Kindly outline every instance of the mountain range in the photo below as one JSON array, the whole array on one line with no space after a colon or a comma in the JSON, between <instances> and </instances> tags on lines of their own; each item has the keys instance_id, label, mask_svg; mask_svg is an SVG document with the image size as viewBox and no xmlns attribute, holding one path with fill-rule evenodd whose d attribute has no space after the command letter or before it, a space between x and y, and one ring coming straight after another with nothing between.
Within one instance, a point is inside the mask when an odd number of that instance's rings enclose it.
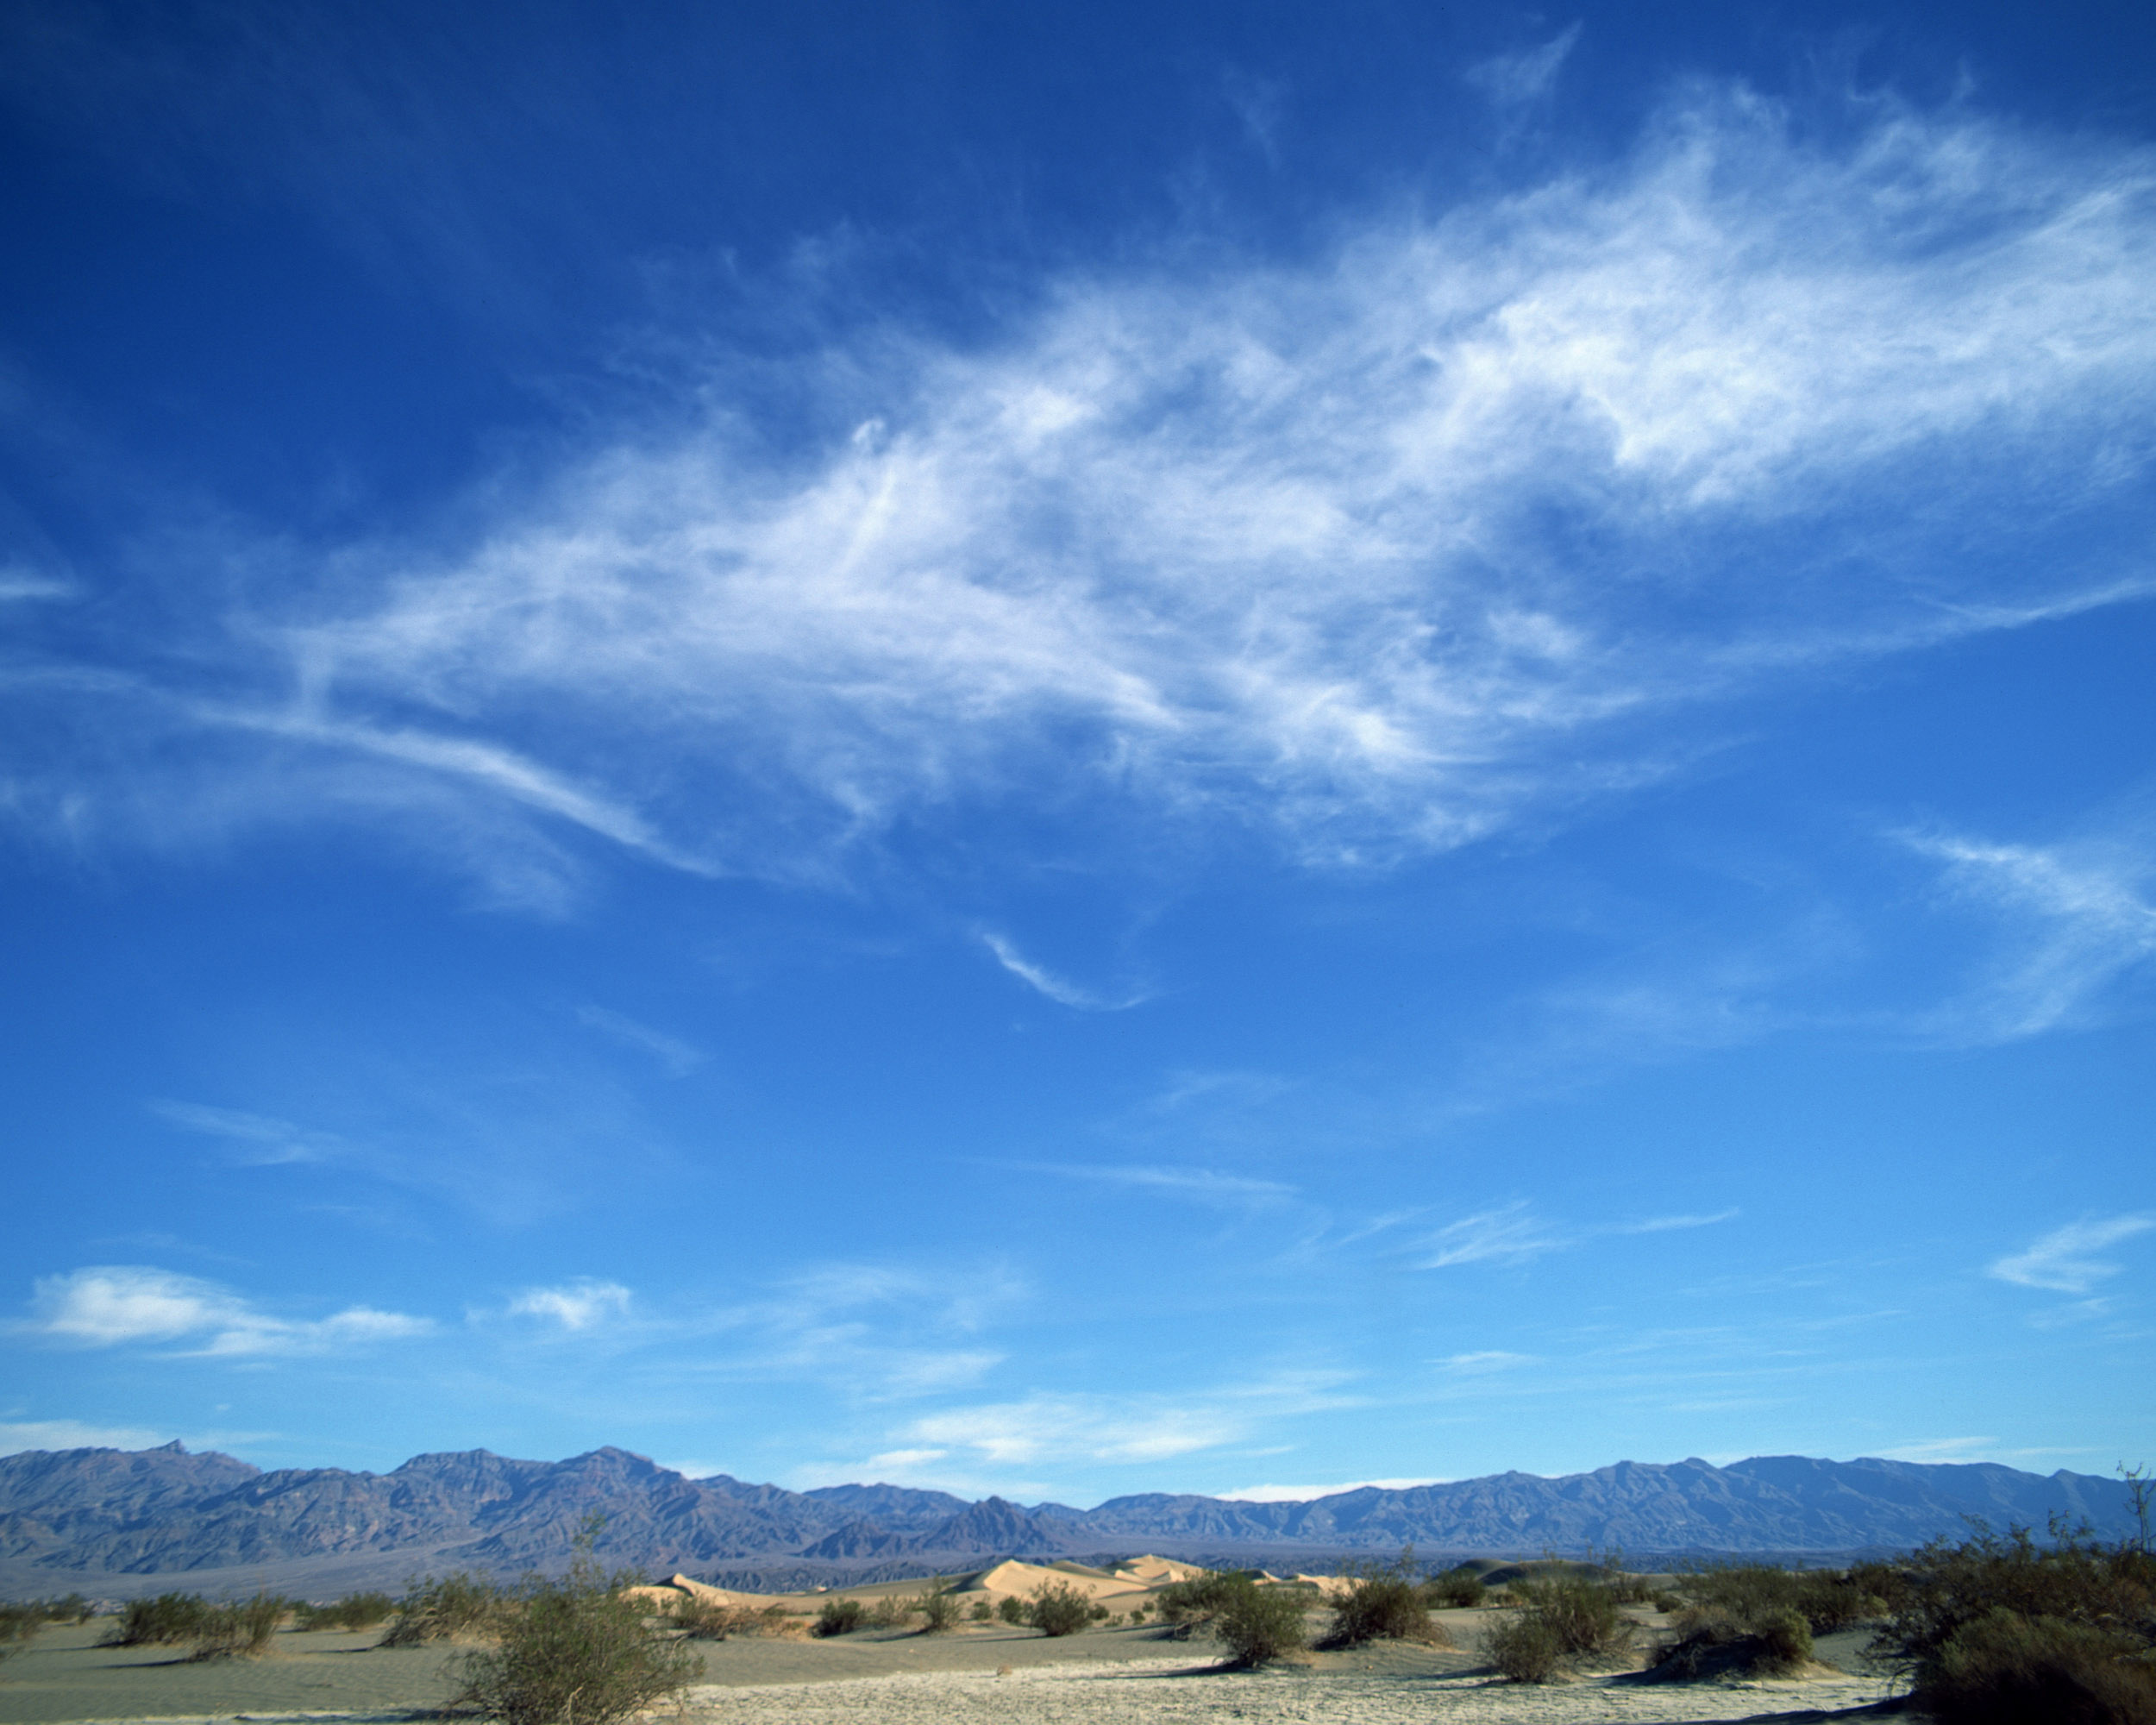
<instances>
[{"instance_id":1,"label":"mountain range","mask_svg":"<svg viewBox=\"0 0 2156 1725\"><path fill-rule=\"evenodd\" d=\"M694 1479L612 1446L559 1462L514 1460L483 1450L420 1455L384 1475L328 1468L265 1471L221 1452L191 1453L176 1442L154 1450L30 1451L0 1458L0 1591L20 1594L107 1579L274 1571L286 1584L460 1568L505 1573L562 1567L589 1516L604 1515L596 1552L607 1563L758 1587L837 1583L970 1568L1000 1557L1080 1558L1154 1552L1203 1562L1311 1564L1415 1546L1426 1556L1514 1555L1618 1546L1631 1554L1837 1554L1899 1549L1965 1531L1971 1515L1996 1527L2085 1521L2108 1538L2134 1531L2129 1495L2122 1481L2061 1471L2045 1477L1996 1465L1760 1457L1720 1467L1696 1458L1665 1465L1627 1462L1554 1479L1517 1472L1411 1488L1363 1487L1300 1502L1259 1502L1159 1493L1113 1498L1090 1509L960 1496L888 1484L831 1486L802 1492L718 1476Z\"/></svg>"}]
</instances>

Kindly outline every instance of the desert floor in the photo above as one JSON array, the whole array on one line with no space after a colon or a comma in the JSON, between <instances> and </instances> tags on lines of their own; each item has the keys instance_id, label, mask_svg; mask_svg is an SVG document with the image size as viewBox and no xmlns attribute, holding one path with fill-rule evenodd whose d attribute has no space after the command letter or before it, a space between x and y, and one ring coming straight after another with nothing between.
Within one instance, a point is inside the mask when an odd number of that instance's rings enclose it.
<instances>
[{"instance_id":1,"label":"desert floor","mask_svg":"<svg viewBox=\"0 0 2156 1725\"><path fill-rule=\"evenodd\" d=\"M1057 1640L998 1624L936 1637L887 1630L825 1640L740 1639L702 1646L705 1679L691 1691L684 1725L1200 1725L1200 1722L1342 1722L1342 1725L1496 1725L1496 1722L1695 1722L1831 1717L1880 1700L1886 1688L1878 1677L1820 1671L1802 1681L1677 1686L1617 1673L1537 1690L1489 1681L1473 1653L1393 1644L1310 1657L1307 1664L1253 1673L1221 1671L1211 1643L1167 1640L1157 1628L1104 1629ZM101 1624L43 1632L30 1651L0 1664L0 1725L55 1725L66 1721L250 1721L252 1725L388 1725L430 1714L452 1693L457 1648L374 1649L376 1634L285 1633L265 1659L189 1664L164 1650L97 1647ZM1483 1613L1442 1614L1465 1649L1475 1647ZM1854 1666L1853 1647L1821 1649Z\"/></svg>"}]
</instances>

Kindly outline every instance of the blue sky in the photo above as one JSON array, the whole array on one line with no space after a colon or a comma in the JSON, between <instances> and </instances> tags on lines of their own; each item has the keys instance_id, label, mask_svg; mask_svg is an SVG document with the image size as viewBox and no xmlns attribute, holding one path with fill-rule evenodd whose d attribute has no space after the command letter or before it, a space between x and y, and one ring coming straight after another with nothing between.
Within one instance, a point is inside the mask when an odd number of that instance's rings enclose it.
<instances>
[{"instance_id":1,"label":"blue sky","mask_svg":"<svg viewBox=\"0 0 2156 1725\"><path fill-rule=\"evenodd\" d=\"M1087 1503L1128 1490L1250 1492L1784 1451L2109 1470L2154 1441L2156 742L2156 40L2140 7L439 7L20 5L0 25L0 705L8 1133L0 1445L212 1443L262 1464L386 1466L428 1448L561 1456L605 1443L794 1487L868 1477Z\"/></svg>"}]
</instances>

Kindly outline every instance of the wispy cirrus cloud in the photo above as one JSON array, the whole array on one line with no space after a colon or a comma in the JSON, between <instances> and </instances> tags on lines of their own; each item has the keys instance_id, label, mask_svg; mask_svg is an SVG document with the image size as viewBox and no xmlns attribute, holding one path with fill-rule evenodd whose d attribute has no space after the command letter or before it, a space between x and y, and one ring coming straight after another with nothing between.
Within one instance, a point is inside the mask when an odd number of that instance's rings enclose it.
<instances>
[{"instance_id":1,"label":"wispy cirrus cloud","mask_svg":"<svg viewBox=\"0 0 2156 1725\"><path fill-rule=\"evenodd\" d=\"M2156 852L2145 829L2047 844L2004 843L1953 834L1909 835L1905 843L1940 866L1949 896L1985 915L2000 931L1996 949L1974 985L1928 1015L1927 1026L1934 1034L1956 1041L2006 1041L2086 1023L2100 1014L2116 987L2156 963Z\"/></svg>"},{"instance_id":2,"label":"wispy cirrus cloud","mask_svg":"<svg viewBox=\"0 0 2156 1725\"><path fill-rule=\"evenodd\" d=\"M1122 1011L1144 1003L1147 996L1141 993L1116 996L1105 995L1080 986L1026 958L1006 936L984 930L980 939L1005 969L1047 998L1062 1005L1083 1011L1108 1012Z\"/></svg>"},{"instance_id":3,"label":"wispy cirrus cloud","mask_svg":"<svg viewBox=\"0 0 2156 1725\"><path fill-rule=\"evenodd\" d=\"M223 1142L233 1159L252 1166L324 1161L341 1154L346 1146L336 1135L307 1128L287 1120L241 1110L176 1101L160 1101L150 1103L151 1113L183 1129Z\"/></svg>"},{"instance_id":4,"label":"wispy cirrus cloud","mask_svg":"<svg viewBox=\"0 0 2156 1725\"><path fill-rule=\"evenodd\" d=\"M1432 1269L1480 1264L1517 1266L1572 1244L1570 1238L1539 1218L1526 1200L1475 1214L1437 1229L1420 1241L1417 1249L1420 1267Z\"/></svg>"},{"instance_id":5,"label":"wispy cirrus cloud","mask_svg":"<svg viewBox=\"0 0 2156 1725\"><path fill-rule=\"evenodd\" d=\"M633 1302L633 1291L621 1283L592 1278L580 1278L561 1285L526 1289L511 1298L505 1309L510 1315L545 1320L572 1333L589 1331L628 1314Z\"/></svg>"},{"instance_id":6,"label":"wispy cirrus cloud","mask_svg":"<svg viewBox=\"0 0 2156 1725\"><path fill-rule=\"evenodd\" d=\"M640 1051L655 1058L674 1077L683 1077L703 1064L707 1057L703 1051L683 1040L609 1009L587 1005L577 1010L578 1021L623 1045Z\"/></svg>"},{"instance_id":7,"label":"wispy cirrus cloud","mask_svg":"<svg viewBox=\"0 0 2156 1725\"><path fill-rule=\"evenodd\" d=\"M571 890L573 842L693 872L826 870L912 816L986 800L1062 812L1100 844L1225 831L1263 835L1307 864L1362 865L1439 850L1679 770L1697 743L1688 714L1770 681L2148 591L2113 551L2145 526L2134 484L2156 373L2156 160L2140 149L1873 101L1841 145L1802 141L1776 106L1740 88L1695 85L1672 99L1622 163L1422 215L1365 214L1307 261L1169 262L1042 281L1032 310L964 351L864 321L782 385L800 421L836 428L812 447L780 442L713 408L726 372L682 370L667 430L624 425L551 473L492 483L467 538L336 547L313 591L280 550L275 591L241 623L190 625L185 679L135 645L126 667L28 666L15 694L68 722L17 728L11 807L78 842L126 827L186 832L307 817L369 821L486 875L497 900L544 909ZM1112 1004L1012 953L1014 975L1071 1005ZM1545 88L1570 34L1511 66L1507 87Z\"/></svg>"},{"instance_id":8,"label":"wispy cirrus cloud","mask_svg":"<svg viewBox=\"0 0 2156 1725\"><path fill-rule=\"evenodd\" d=\"M66 1346L100 1348L131 1344L188 1344L180 1352L198 1356L234 1358L331 1352L424 1336L435 1327L428 1319L361 1306L352 1307L316 1320L273 1315L222 1284L145 1266L92 1266L35 1282L32 1318L12 1326L18 1332Z\"/></svg>"},{"instance_id":9,"label":"wispy cirrus cloud","mask_svg":"<svg viewBox=\"0 0 2156 1725\"><path fill-rule=\"evenodd\" d=\"M2078 1295L2091 1294L2099 1284L2120 1273L2120 1264L2096 1256L2108 1248L2156 1227L2156 1215L2136 1214L2103 1218L2086 1218L2046 1233L2023 1251L1997 1258L1987 1269L1990 1276L2026 1287Z\"/></svg>"},{"instance_id":10,"label":"wispy cirrus cloud","mask_svg":"<svg viewBox=\"0 0 2156 1725\"><path fill-rule=\"evenodd\" d=\"M1018 1170L1093 1183L1185 1197L1199 1201L1238 1206L1262 1205L1279 1202L1297 1196L1297 1188L1284 1182L1190 1166L1112 1164L1012 1163L1000 1164Z\"/></svg>"}]
</instances>

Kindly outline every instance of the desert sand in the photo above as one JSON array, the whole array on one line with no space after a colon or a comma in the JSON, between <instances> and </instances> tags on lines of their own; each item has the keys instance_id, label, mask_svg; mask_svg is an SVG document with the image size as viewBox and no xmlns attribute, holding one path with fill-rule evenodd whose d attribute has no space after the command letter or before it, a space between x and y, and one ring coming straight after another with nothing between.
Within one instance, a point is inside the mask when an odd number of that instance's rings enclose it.
<instances>
[{"instance_id":1,"label":"desert sand","mask_svg":"<svg viewBox=\"0 0 2156 1725\"><path fill-rule=\"evenodd\" d=\"M1677 1686L1622 1673L1538 1689L1490 1681L1473 1652L1490 1613L1438 1613L1462 1647L1454 1651L1395 1643L1309 1656L1307 1663L1258 1672L1225 1671L1213 1642L1171 1640L1159 1628L1127 1626L1055 1639L996 1622L932 1636L893 1628L821 1640L751 1637L698 1646L705 1669L681 1715L668 1707L651 1725L1156 1725L1262 1724L1426 1725L1595 1725L1595 1722L1789 1721L1848 1716L1885 1696L1881 1679L1819 1671L1803 1680ZM189 1665L167 1650L97 1647L102 1624L44 1631L28 1652L0 1665L0 1725L57 1725L72 1721L247 1722L247 1725L396 1725L430 1717L453 1688L454 1647L376 1650L377 1633L284 1632L268 1659Z\"/></svg>"}]
</instances>

